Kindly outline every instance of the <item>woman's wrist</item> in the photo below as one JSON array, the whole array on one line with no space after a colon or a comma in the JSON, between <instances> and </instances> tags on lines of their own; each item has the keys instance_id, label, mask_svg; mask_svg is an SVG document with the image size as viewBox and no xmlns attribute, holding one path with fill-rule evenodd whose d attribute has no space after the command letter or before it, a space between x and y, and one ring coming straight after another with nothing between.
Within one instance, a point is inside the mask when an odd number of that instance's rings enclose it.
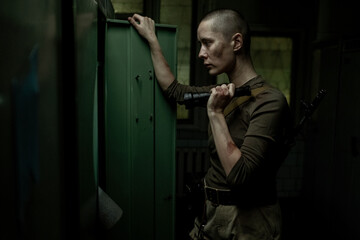
<instances>
[{"instance_id":1,"label":"woman's wrist","mask_svg":"<svg viewBox=\"0 0 360 240\"><path fill-rule=\"evenodd\" d=\"M219 110L213 109L209 109L208 107L207 111L209 119L210 118L223 117L224 115L222 110L218 109Z\"/></svg>"}]
</instances>

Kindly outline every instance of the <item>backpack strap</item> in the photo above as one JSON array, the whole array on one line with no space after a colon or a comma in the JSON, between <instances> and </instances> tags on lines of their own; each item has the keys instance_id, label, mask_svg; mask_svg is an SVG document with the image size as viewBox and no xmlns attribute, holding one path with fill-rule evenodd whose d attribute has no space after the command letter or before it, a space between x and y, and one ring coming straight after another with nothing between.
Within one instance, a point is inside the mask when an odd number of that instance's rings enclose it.
<instances>
[{"instance_id":1,"label":"backpack strap","mask_svg":"<svg viewBox=\"0 0 360 240\"><path fill-rule=\"evenodd\" d=\"M236 108L248 100L252 97L256 97L257 95L269 87L265 86L261 86L263 87L254 88L256 89L251 89L251 95L249 96L241 96L237 98L235 98L225 107L224 111L224 115L225 117L230 113Z\"/></svg>"}]
</instances>

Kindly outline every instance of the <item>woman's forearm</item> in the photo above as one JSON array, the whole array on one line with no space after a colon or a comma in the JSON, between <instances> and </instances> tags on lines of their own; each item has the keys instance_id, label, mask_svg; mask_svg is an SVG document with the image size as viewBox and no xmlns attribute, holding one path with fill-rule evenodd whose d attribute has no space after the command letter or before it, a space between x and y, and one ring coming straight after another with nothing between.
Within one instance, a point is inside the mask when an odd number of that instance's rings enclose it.
<instances>
[{"instance_id":1,"label":"woman's forearm","mask_svg":"<svg viewBox=\"0 0 360 240\"><path fill-rule=\"evenodd\" d=\"M157 39L152 39L154 40L149 41L150 50L156 78L162 90L166 90L169 86L175 79L175 77L170 68L167 61L164 56L162 52L162 50L159 43Z\"/></svg>"},{"instance_id":2,"label":"woman's forearm","mask_svg":"<svg viewBox=\"0 0 360 240\"><path fill-rule=\"evenodd\" d=\"M228 176L233 167L241 157L241 150L237 147L232 139L223 113L217 113L213 112L208 114L211 128L215 144L219 158L226 174Z\"/></svg>"}]
</instances>

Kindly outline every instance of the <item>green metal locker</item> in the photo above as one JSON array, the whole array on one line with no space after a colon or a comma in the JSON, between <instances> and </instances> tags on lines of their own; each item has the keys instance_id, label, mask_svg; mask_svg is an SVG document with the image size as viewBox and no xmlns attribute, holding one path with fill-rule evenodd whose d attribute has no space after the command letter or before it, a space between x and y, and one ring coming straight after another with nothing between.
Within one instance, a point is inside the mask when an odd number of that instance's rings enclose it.
<instances>
[{"instance_id":1,"label":"green metal locker","mask_svg":"<svg viewBox=\"0 0 360 240\"><path fill-rule=\"evenodd\" d=\"M123 216L108 234L109 239L174 239L175 201L175 161L176 105L167 101L156 81L148 44L127 21L107 19L105 25L105 54L104 61L105 95L105 147L106 165L105 169L106 191L111 197L123 210ZM173 26L156 24L157 34L165 56L173 72L176 73L176 44L177 28Z\"/></svg>"}]
</instances>

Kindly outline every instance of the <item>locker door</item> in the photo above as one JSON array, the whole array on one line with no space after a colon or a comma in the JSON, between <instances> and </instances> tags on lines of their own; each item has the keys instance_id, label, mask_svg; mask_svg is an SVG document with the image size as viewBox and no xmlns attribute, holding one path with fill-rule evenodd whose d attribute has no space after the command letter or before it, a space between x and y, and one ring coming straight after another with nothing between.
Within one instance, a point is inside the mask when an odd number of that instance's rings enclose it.
<instances>
[{"instance_id":1,"label":"locker door","mask_svg":"<svg viewBox=\"0 0 360 240\"><path fill-rule=\"evenodd\" d=\"M109 238L138 239L172 239L174 234L174 225L175 147L175 129L176 118L175 109L164 97L155 79L149 48L147 42L139 36L135 29L127 21L113 20L107 20L105 30L105 56L104 60L105 90L105 119L106 191L123 210L123 216L115 227L109 233ZM176 68L176 28L169 26L158 26L159 40L174 72Z\"/></svg>"}]
</instances>

